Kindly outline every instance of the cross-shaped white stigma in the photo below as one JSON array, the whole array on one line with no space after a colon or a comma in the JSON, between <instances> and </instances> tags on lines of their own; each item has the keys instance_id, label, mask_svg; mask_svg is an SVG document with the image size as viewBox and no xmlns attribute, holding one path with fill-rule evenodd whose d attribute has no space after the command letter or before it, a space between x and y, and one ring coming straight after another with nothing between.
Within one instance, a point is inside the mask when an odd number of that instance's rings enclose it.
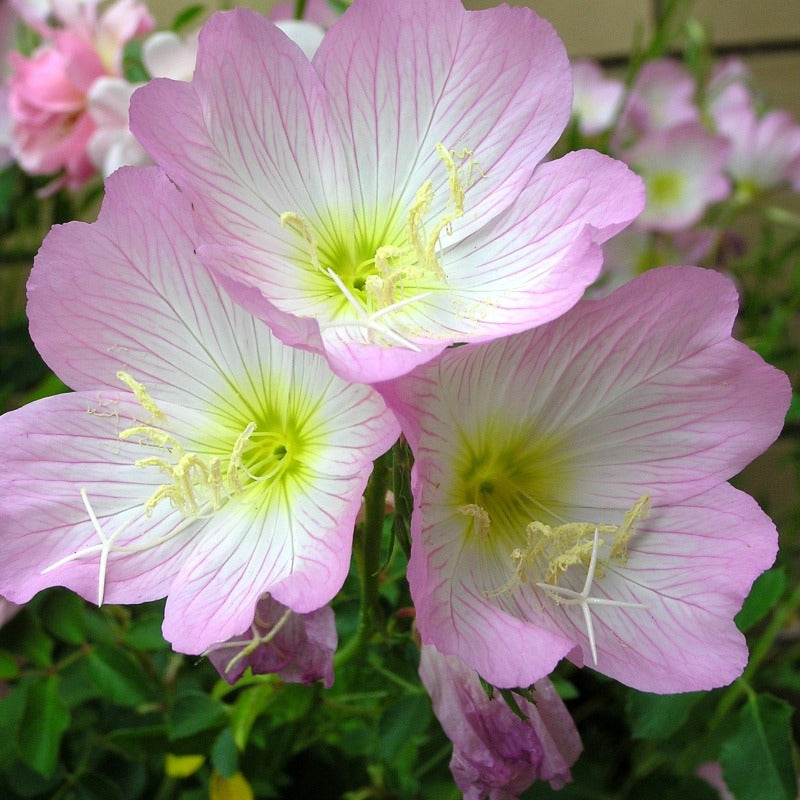
<instances>
[{"instance_id":1,"label":"cross-shaped white stigma","mask_svg":"<svg viewBox=\"0 0 800 800\"><path fill-rule=\"evenodd\" d=\"M593 661L596 667L598 660L590 608L591 605L597 605L613 606L623 608L647 608L643 604L602 598L591 597L589 593L593 583L596 569L599 545L599 529L595 526L592 551L586 577L583 588L580 593L568 588L537 581L536 586L551 595L556 595L555 599L556 603L566 605L580 605L587 631Z\"/></svg>"}]
</instances>

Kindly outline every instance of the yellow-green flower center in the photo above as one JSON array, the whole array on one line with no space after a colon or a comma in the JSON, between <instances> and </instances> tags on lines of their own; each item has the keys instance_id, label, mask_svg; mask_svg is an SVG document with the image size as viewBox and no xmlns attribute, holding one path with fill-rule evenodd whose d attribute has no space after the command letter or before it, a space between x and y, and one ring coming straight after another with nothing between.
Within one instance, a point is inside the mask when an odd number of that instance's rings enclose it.
<instances>
[{"instance_id":1,"label":"yellow-green flower center","mask_svg":"<svg viewBox=\"0 0 800 800\"><path fill-rule=\"evenodd\" d=\"M447 275L441 259L441 238L465 212L465 195L475 165L470 151L452 152L439 143L437 153L448 174L449 200L444 213L434 223L429 219L434 197L433 183L429 178L419 187L408 209L392 208L385 213L358 211L331 214L329 218L306 218L292 211L281 213L281 224L297 236L296 264L304 273L304 305L294 311L302 316L320 316L341 324L362 326L367 332L367 341L378 340L381 344L413 347L406 337L408 330L397 331L388 326L388 315L447 288ZM469 168L466 176L462 175L464 166Z\"/></svg>"}]
</instances>

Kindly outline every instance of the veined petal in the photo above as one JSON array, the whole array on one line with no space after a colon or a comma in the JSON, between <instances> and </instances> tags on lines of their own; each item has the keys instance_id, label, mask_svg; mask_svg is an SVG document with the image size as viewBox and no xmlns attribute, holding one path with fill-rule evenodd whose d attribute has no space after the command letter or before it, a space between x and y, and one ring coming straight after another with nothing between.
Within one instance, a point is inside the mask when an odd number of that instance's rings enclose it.
<instances>
[{"instance_id":1,"label":"veined petal","mask_svg":"<svg viewBox=\"0 0 800 800\"><path fill-rule=\"evenodd\" d=\"M476 320L463 319L464 333L472 341L483 341L530 328L554 318L571 308L598 274L602 263L601 244L629 224L645 206L644 189L640 179L622 163L593 151L572 152L561 159L540 165L523 191L509 208L476 233L444 252L442 259L455 298L468 297L480 311Z\"/></svg>"},{"instance_id":2,"label":"veined petal","mask_svg":"<svg viewBox=\"0 0 800 800\"><path fill-rule=\"evenodd\" d=\"M317 74L299 48L273 24L254 12L238 9L213 16L201 32L195 75L191 84L155 79L136 93L131 104L131 129L155 159L186 194L200 218L204 237L219 244L234 245L242 241L259 254L259 279L273 280L269 272L290 273L296 242L292 232L281 227L281 214L289 210L308 218L352 211L352 195L340 145L333 133L323 89Z\"/></svg>"},{"instance_id":3,"label":"veined petal","mask_svg":"<svg viewBox=\"0 0 800 800\"><path fill-rule=\"evenodd\" d=\"M641 609L594 605L591 610L598 657L597 670L641 691L664 693L704 690L726 685L740 675L748 659L746 640L733 622L755 578L773 563L777 549L776 528L751 497L724 483L714 489L675 506L654 509L650 517L639 524L637 533L630 541L625 564L608 567L592 588L593 597L641 604ZM584 620L577 605L560 605L521 589L516 601L524 614L536 614L546 628L581 644L585 663L592 664ZM572 586L584 582L577 570Z\"/></svg>"},{"instance_id":4,"label":"veined petal","mask_svg":"<svg viewBox=\"0 0 800 800\"><path fill-rule=\"evenodd\" d=\"M180 513L163 505L147 515L142 506L163 481L161 474L134 466L141 453L137 442L119 440L119 431L142 422L143 408L128 392L84 392L46 398L0 417L0 429L8 444L0 477L0 529L8 533L3 542L3 558L0 562L0 592L16 602L27 602L38 590L55 585L67 586L93 602L136 603L165 596L181 561L194 546L198 523L178 535L171 535L184 520ZM173 424L189 432L197 423L197 414L167 405ZM101 565L103 539L93 525L80 491L85 490L88 502L110 544L106 547L107 567Z\"/></svg>"},{"instance_id":5,"label":"veined petal","mask_svg":"<svg viewBox=\"0 0 800 800\"><path fill-rule=\"evenodd\" d=\"M731 284L719 274L693 268L665 268L643 275L600 301L584 301L562 317L535 330L491 342L454 349L398 379L376 385L398 417L414 455L414 508L409 582L423 641L458 655L496 686L525 685L538 679L563 655L597 664L597 668L641 688L677 691L716 686L738 674L742 665L741 639L731 621L752 581L775 557L774 528L750 499L723 485L725 479L766 448L778 433L790 396L787 378L729 336L737 305ZM705 638L704 627L720 639L705 663L696 639L684 647L652 644L691 630ZM688 566L697 554L697 582ZM743 561L736 575L728 580L736 559ZM741 547L747 531L755 541Z\"/></svg>"},{"instance_id":6,"label":"veined petal","mask_svg":"<svg viewBox=\"0 0 800 800\"><path fill-rule=\"evenodd\" d=\"M328 32L313 60L331 99L331 105L357 171L359 198L367 208L408 207L422 183L431 178L435 192L434 217L442 216L447 198L447 177L435 152L439 143L452 150L470 150L484 176L469 189L466 215L452 224L456 239L463 237L507 206L524 186L534 167L555 143L569 119L571 108L571 71L563 46L551 26L528 9L503 7L466 12L458 0L431 3L426 0L379 0L354 4Z\"/></svg>"},{"instance_id":7,"label":"veined petal","mask_svg":"<svg viewBox=\"0 0 800 800\"><path fill-rule=\"evenodd\" d=\"M9 598L61 581L90 597L93 580L97 599L131 602L169 595L164 630L177 649L197 654L249 626L258 599L266 592L301 614L326 604L340 588L347 571L354 522L373 460L390 447L400 430L376 391L338 379L321 356L283 345L263 325L227 299L193 257L190 235L180 227L188 213L184 197L158 170L124 170L110 181L100 220L93 225L70 225L55 231L37 264L30 294L37 339L65 376L86 389L76 400L58 398L2 418L0 426L14 426L13 439L42 441L38 453L12 465L7 479L13 499L19 483L35 512L27 521L49 560L45 566L27 563L9 578ZM67 434L76 426L92 444L86 454L69 452L72 443L51 417L63 410ZM38 491L34 478L48 462L51 439L63 452ZM80 266L73 256L59 273L58 244L82 255ZM122 507L103 480L128 486ZM108 385L127 386L130 392L108 391ZM9 499L8 512L24 517ZM68 312L78 320L70 330ZM39 436L42 425L54 435Z\"/></svg>"}]
</instances>

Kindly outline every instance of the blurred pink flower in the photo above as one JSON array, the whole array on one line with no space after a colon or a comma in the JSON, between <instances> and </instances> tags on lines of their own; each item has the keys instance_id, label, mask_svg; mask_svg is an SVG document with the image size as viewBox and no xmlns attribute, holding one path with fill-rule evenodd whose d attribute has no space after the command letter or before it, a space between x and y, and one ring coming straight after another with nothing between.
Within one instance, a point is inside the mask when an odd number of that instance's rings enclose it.
<instances>
[{"instance_id":1,"label":"blurred pink flower","mask_svg":"<svg viewBox=\"0 0 800 800\"><path fill-rule=\"evenodd\" d=\"M213 645L206 653L222 677L231 684L236 682L248 667L256 674L277 674L283 681L291 683L311 683L322 679L326 688L333 684L333 658L338 642L333 610L327 605L307 614L297 614L267 595L263 595L257 604L253 623L249 629L225 642Z\"/></svg>"},{"instance_id":2,"label":"blurred pink flower","mask_svg":"<svg viewBox=\"0 0 800 800\"><path fill-rule=\"evenodd\" d=\"M661 131L690 122L700 123L700 112L694 100L696 88L694 79L680 62L670 59L660 59L647 62L640 71L628 97L612 142L615 150L627 148L644 134L653 131Z\"/></svg>"},{"instance_id":3,"label":"blurred pink flower","mask_svg":"<svg viewBox=\"0 0 800 800\"><path fill-rule=\"evenodd\" d=\"M624 94L624 85L621 80L605 77L599 63L588 60L578 60L573 63L573 113L577 118L580 131L585 135L595 135L606 131L614 121Z\"/></svg>"},{"instance_id":4,"label":"blurred pink flower","mask_svg":"<svg viewBox=\"0 0 800 800\"><path fill-rule=\"evenodd\" d=\"M663 693L707 689L730 682L741 673L747 659L746 641L732 621L756 577L773 562L777 547L776 528L751 497L725 483L777 438L791 394L787 377L730 336L738 304L732 283L717 272L689 267L664 267L641 275L601 300L582 302L556 320L527 333L449 351L406 376L376 386L398 418L414 455L412 541L408 578L422 641L459 657L496 687L526 686L548 674L564 656L644 691Z\"/></svg>"},{"instance_id":5,"label":"blurred pink flower","mask_svg":"<svg viewBox=\"0 0 800 800\"><path fill-rule=\"evenodd\" d=\"M644 180L647 197L645 209L634 222L637 228L650 230L675 231L690 227L699 221L708 206L727 197L730 192L730 184L724 173L731 147L724 137L710 134L698 124L690 122L676 127L648 131L631 147L622 153L622 157Z\"/></svg>"},{"instance_id":6,"label":"blurred pink flower","mask_svg":"<svg viewBox=\"0 0 800 800\"><path fill-rule=\"evenodd\" d=\"M582 750L580 738L570 715L550 681L544 678L533 686L535 705L515 695L519 709L528 719L523 720L513 712L497 692L490 699L481 684L478 675L456 656L441 654L435 647L422 645L419 670L421 679L431 697L434 712L454 747L449 767L466 800L514 800L536 780L546 780L557 790L571 779L570 768Z\"/></svg>"},{"instance_id":7,"label":"blurred pink flower","mask_svg":"<svg viewBox=\"0 0 800 800\"><path fill-rule=\"evenodd\" d=\"M145 6L132 0L119 0L99 13L95 2L55 4L50 10L56 21L65 26L56 28L41 22L36 26L45 41L28 59L16 52L11 55L12 73L9 84L10 95L9 104L13 120L14 155L24 170L32 174L48 174L64 170L64 175L52 188L63 185L76 189L92 176L95 170L86 148L96 126L87 108L88 94L97 80L105 76L121 76L123 48L132 37L147 32L154 24Z\"/></svg>"},{"instance_id":8,"label":"blurred pink flower","mask_svg":"<svg viewBox=\"0 0 800 800\"><path fill-rule=\"evenodd\" d=\"M783 184L790 184L800 192L800 126L789 112L781 110L772 110L759 117L754 108L747 106L736 106L719 112L716 117L717 130L730 144L730 154L726 164L726 171L735 181L737 190L748 195L774 188Z\"/></svg>"}]
</instances>

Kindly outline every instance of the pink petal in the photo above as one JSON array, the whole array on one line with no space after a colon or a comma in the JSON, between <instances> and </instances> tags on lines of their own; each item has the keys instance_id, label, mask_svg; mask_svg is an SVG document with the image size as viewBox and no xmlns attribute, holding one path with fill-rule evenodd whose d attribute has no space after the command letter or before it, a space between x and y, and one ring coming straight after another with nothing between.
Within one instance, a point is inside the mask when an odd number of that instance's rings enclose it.
<instances>
[{"instance_id":1,"label":"pink petal","mask_svg":"<svg viewBox=\"0 0 800 800\"><path fill-rule=\"evenodd\" d=\"M359 198L367 210L409 206L422 183L431 177L436 195L432 217L440 217L447 197L447 176L436 153L437 143L454 150L471 149L485 176L470 189L466 216L453 224L456 240L479 227L506 206L524 187L532 171L556 141L569 119L571 104L571 72L564 48L551 26L528 9L500 7L479 11L465 11L458 0L357 1L327 34L313 61L331 98L333 110L358 174Z\"/></svg>"}]
</instances>

